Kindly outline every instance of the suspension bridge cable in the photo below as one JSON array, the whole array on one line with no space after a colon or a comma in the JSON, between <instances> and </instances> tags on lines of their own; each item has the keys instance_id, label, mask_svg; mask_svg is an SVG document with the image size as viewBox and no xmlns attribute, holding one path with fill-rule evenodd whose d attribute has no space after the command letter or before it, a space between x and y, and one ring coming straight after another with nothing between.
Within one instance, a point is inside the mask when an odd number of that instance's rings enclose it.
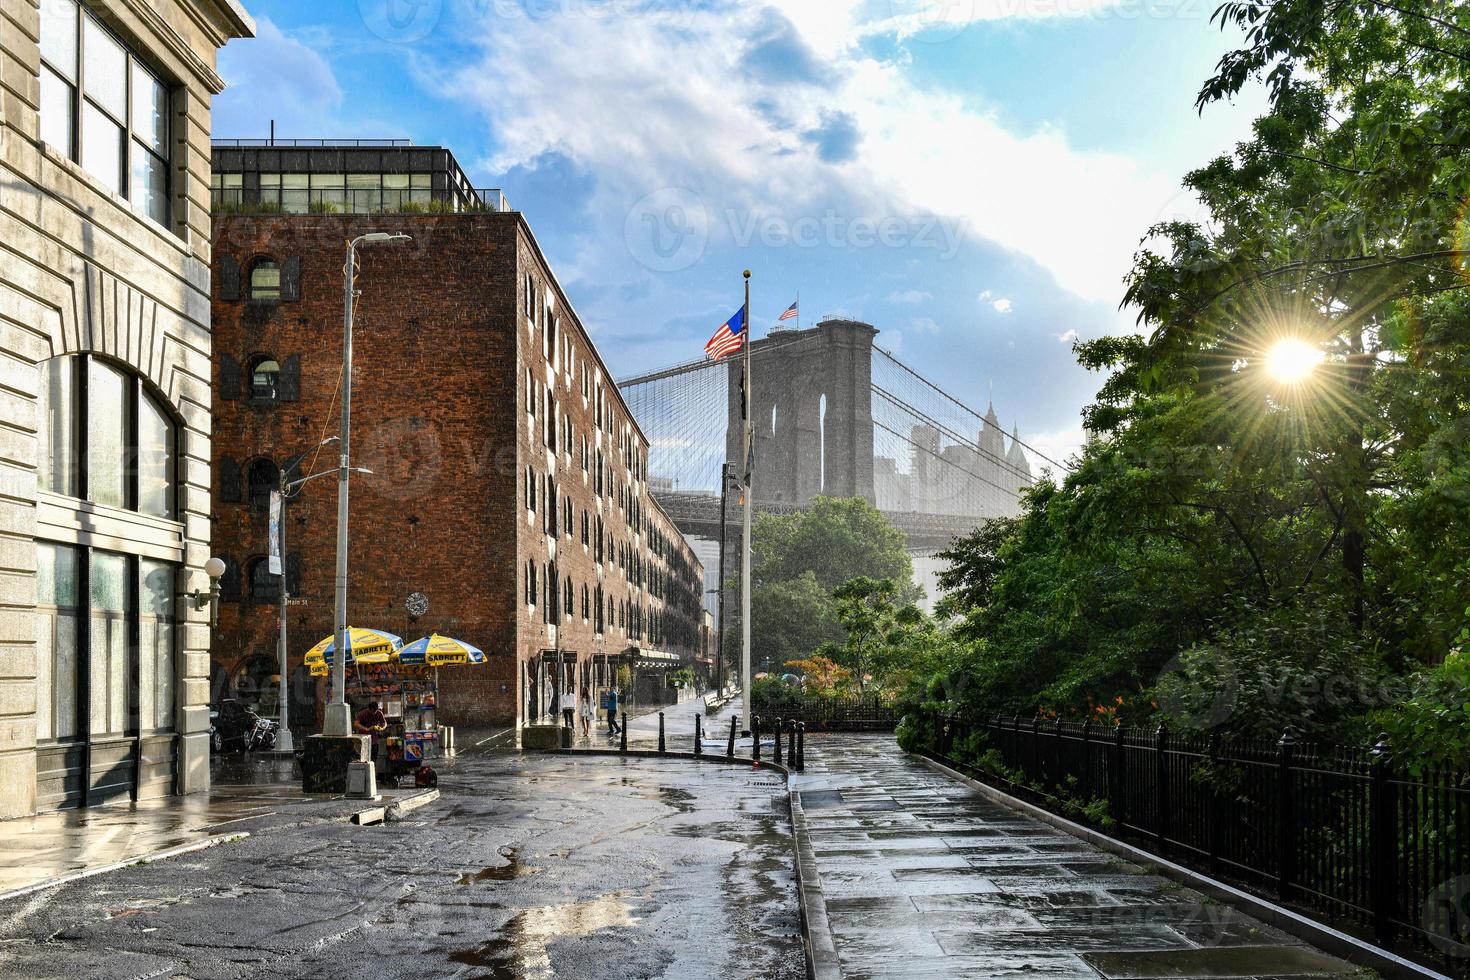
<instances>
[{"instance_id":1,"label":"suspension bridge cable","mask_svg":"<svg viewBox=\"0 0 1470 980\"><path fill-rule=\"evenodd\" d=\"M964 412L983 422L985 418L979 414L896 358L892 353L874 343L873 349L925 386L929 388ZM1073 468L1054 459L1022 440L1016 439L1023 447L1043 460L1069 473Z\"/></svg>"},{"instance_id":2,"label":"suspension bridge cable","mask_svg":"<svg viewBox=\"0 0 1470 980\"><path fill-rule=\"evenodd\" d=\"M1004 457L996 454L964 436L952 430L942 422L933 418L912 405L903 402L896 396L874 383L871 387L875 393L891 403L901 411L905 411L925 422L949 437L957 444L988 458L994 463L1017 476L1027 479L1031 479L1031 474L1021 469Z\"/></svg>"},{"instance_id":3,"label":"suspension bridge cable","mask_svg":"<svg viewBox=\"0 0 1470 980\"><path fill-rule=\"evenodd\" d=\"M875 420L874 425L916 449L996 489L1015 499L1019 499L1019 491L998 484L977 473L966 469L957 463L930 449L914 442L900 433Z\"/></svg>"}]
</instances>

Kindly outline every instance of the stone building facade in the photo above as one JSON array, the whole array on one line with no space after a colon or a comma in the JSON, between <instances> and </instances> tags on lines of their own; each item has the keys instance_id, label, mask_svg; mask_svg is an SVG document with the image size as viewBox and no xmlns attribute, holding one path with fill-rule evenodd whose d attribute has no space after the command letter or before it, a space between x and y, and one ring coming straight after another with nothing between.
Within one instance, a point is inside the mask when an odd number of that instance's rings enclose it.
<instances>
[{"instance_id":1,"label":"stone building facade","mask_svg":"<svg viewBox=\"0 0 1470 980\"><path fill-rule=\"evenodd\" d=\"M943 430L932 424L908 425L898 432L876 419L872 367L876 327L857 321L833 317L804 330L776 329L752 344L757 503L769 506L806 507L814 496L862 497L885 511L960 517L993 518L1019 514L1019 493L1033 482L1029 463L1015 432L1008 444L992 405L974 435ZM742 451L742 376L738 359L731 359L737 367L728 372L726 458L739 461ZM875 431L888 429L885 444L906 443L904 460L875 451Z\"/></svg>"},{"instance_id":2,"label":"stone building facade","mask_svg":"<svg viewBox=\"0 0 1470 980\"><path fill-rule=\"evenodd\" d=\"M217 48L254 28L236 0L0 0L0 819L58 807L203 790L208 787L208 612L184 596L210 587L202 567L210 554L209 126L211 97L224 87L214 67Z\"/></svg>"},{"instance_id":3,"label":"stone building facade","mask_svg":"<svg viewBox=\"0 0 1470 980\"><path fill-rule=\"evenodd\" d=\"M282 472L304 476L336 467L336 448L317 446L338 431L344 242L368 231L403 232L413 241L361 249L354 337L353 459L373 473L352 478L349 621L414 639L434 631L473 642L488 654L487 666L441 670L440 719L454 724L520 724L547 715L563 685L605 687L623 665L648 678L691 663L707 641L702 612L703 569L684 538L652 499L647 483L648 446L524 220L497 192L468 209L411 206L362 215L319 205L306 214L250 213L255 202L234 203L215 222L215 516L217 550L228 562L221 622L213 650L216 688L274 709L280 579L267 571L267 497ZM332 631L337 491L332 476L305 484L286 510L291 718L308 726L321 695L300 664L304 651ZM291 162L267 152L239 165L267 169ZM330 150L312 166L354 165ZM658 694L645 679L643 698Z\"/></svg>"},{"instance_id":4,"label":"stone building facade","mask_svg":"<svg viewBox=\"0 0 1470 980\"><path fill-rule=\"evenodd\" d=\"M867 323L831 318L805 330L776 330L751 344L755 453L760 475L755 483L758 502L804 506L816 495L874 499L871 363L873 342L879 331ZM733 368L728 375L728 415L726 459L739 461L742 455L742 371Z\"/></svg>"}]
</instances>

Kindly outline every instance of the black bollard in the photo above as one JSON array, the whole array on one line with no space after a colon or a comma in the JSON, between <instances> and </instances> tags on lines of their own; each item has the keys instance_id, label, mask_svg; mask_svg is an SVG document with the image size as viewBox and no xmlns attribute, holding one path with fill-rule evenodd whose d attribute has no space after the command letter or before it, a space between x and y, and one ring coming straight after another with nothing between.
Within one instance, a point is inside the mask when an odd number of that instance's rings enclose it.
<instances>
[{"instance_id":1,"label":"black bollard","mask_svg":"<svg viewBox=\"0 0 1470 980\"><path fill-rule=\"evenodd\" d=\"M702 756L702 716L696 712L695 718L694 743L693 754L697 757Z\"/></svg>"},{"instance_id":2,"label":"black bollard","mask_svg":"<svg viewBox=\"0 0 1470 980\"><path fill-rule=\"evenodd\" d=\"M779 766L783 764L782 733L782 729L783 723L781 719L777 718L774 725L774 734L775 738L773 754L773 763Z\"/></svg>"},{"instance_id":3,"label":"black bollard","mask_svg":"<svg viewBox=\"0 0 1470 980\"><path fill-rule=\"evenodd\" d=\"M627 730L628 720L626 712L622 712L621 720L620 745L620 752L626 754L627 750Z\"/></svg>"},{"instance_id":4,"label":"black bollard","mask_svg":"<svg viewBox=\"0 0 1470 980\"><path fill-rule=\"evenodd\" d=\"M752 762L758 765L760 761L760 717L753 715L751 721L752 743Z\"/></svg>"},{"instance_id":5,"label":"black bollard","mask_svg":"<svg viewBox=\"0 0 1470 980\"><path fill-rule=\"evenodd\" d=\"M805 767L804 760L804 744L806 728L804 721L797 724L796 735L797 740L796 759L796 768L798 772L804 772Z\"/></svg>"},{"instance_id":6,"label":"black bollard","mask_svg":"<svg viewBox=\"0 0 1470 980\"><path fill-rule=\"evenodd\" d=\"M658 752L663 755L666 751L665 734L665 718L664 714L661 710L658 714Z\"/></svg>"},{"instance_id":7,"label":"black bollard","mask_svg":"<svg viewBox=\"0 0 1470 980\"><path fill-rule=\"evenodd\" d=\"M732 715L730 725L727 748L727 758L731 760L735 759L735 744L738 718Z\"/></svg>"}]
</instances>

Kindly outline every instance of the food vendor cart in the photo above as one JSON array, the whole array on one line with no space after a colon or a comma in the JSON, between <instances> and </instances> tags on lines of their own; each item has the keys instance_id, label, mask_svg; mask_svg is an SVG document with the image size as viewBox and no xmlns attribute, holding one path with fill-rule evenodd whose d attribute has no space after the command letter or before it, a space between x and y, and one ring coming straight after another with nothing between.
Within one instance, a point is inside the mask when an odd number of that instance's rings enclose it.
<instances>
[{"instance_id":1,"label":"food vendor cart","mask_svg":"<svg viewBox=\"0 0 1470 980\"><path fill-rule=\"evenodd\" d=\"M378 778L395 781L406 776L423 777L424 766L446 756L445 728L438 722L438 672L441 667L484 665L486 655L475 646L459 640L435 634L390 651L386 656L358 657L349 672L346 685L347 699L356 710L376 700L387 722L378 762ZM314 673L327 673L326 663L319 666L307 660Z\"/></svg>"}]
</instances>

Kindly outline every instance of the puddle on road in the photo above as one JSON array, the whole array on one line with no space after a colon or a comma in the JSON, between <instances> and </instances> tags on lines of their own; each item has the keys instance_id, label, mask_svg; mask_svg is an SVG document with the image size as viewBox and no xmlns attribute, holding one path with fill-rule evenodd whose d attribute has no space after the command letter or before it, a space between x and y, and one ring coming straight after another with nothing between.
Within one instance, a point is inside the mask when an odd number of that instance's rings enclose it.
<instances>
[{"instance_id":1,"label":"puddle on road","mask_svg":"<svg viewBox=\"0 0 1470 980\"><path fill-rule=\"evenodd\" d=\"M449 955L450 962L488 970L476 976L491 980L534 980L553 976L547 945L552 939L587 935L603 929L636 925L639 919L631 914L632 905L620 891L588 901L532 908L519 913L502 928L502 935L473 949L458 951Z\"/></svg>"},{"instance_id":2,"label":"puddle on road","mask_svg":"<svg viewBox=\"0 0 1470 980\"><path fill-rule=\"evenodd\" d=\"M673 808L680 812L687 813L695 811L695 798L694 794L686 790L679 788L663 786L658 789L657 796L658 801Z\"/></svg>"},{"instance_id":3,"label":"puddle on road","mask_svg":"<svg viewBox=\"0 0 1470 980\"><path fill-rule=\"evenodd\" d=\"M538 867L522 865L515 850L511 850L503 855L508 863L502 866L488 867L478 872L464 874L458 880L458 885L468 885L474 882L485 881L505 881L538 873L544 869Z\"/></svg>"}]
</instances>

